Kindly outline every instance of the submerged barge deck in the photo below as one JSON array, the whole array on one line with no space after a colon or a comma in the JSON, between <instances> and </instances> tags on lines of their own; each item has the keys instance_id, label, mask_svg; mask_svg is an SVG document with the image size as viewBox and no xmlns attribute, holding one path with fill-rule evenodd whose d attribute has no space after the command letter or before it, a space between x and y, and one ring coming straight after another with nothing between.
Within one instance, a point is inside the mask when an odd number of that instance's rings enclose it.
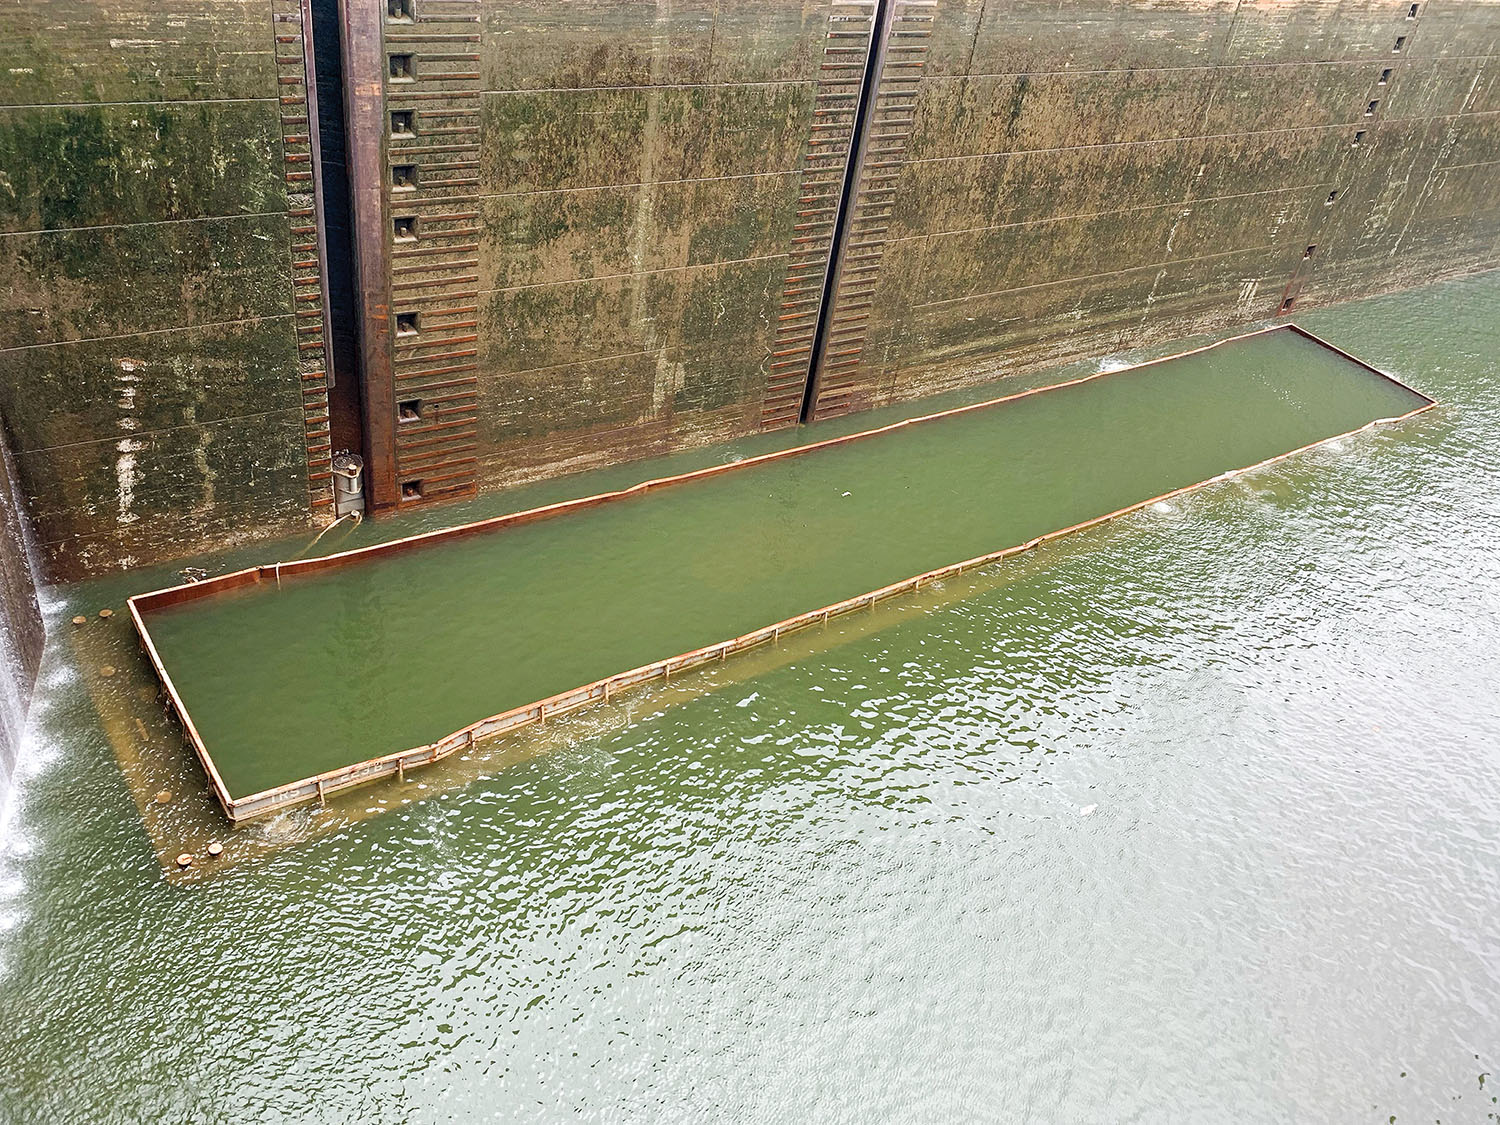
<instances>
[{"instance_id":1,"label":"submerged barge deck","mask_svg":"<svg viewBox=\"0 0 1500 1125\"><path fill-rule=\"evenodd\" d=\"M1305 332L1286 325L1158 361L636 487L322 558L259 567L131 598L132 619L227 816L239 821L436 760L482 739L611 696L636 683L677 673L842 613L1380 422L1403 419L1432 407L1433 401Z\"/></svg>"}]
</instances>

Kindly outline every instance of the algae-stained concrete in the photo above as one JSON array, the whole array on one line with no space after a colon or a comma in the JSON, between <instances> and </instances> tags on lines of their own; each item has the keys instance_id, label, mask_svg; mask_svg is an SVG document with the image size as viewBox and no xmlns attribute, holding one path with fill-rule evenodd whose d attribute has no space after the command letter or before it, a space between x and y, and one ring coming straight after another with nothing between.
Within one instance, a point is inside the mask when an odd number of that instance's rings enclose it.
<instances>
[{"instance_id":1,"label":"algae-stained concrete","mask_svg":"<svg viewBox=\"0 0 1500 1125\"><path fill-rule=\"evenodd\" d=\"M371 401L394 404L376 427L403 507L791 424L799 414L853 128L853 94L869 61L878 75L827 314L815 416L844 413L1070 357L1092 355L1500 264L1500 9L1494 0L1309 0L890 0L878 55L869 59L870 6L815 0L414 0L384 7L363 84L381 92L373 135L378 262L367 299L395 315L373 347L391 360ZM14 10L0 33L0 396L52 575L78 574L326 520L331 445L300 16L292 0L55 0Z\"/></svg>"},{"instance_id":2,"label":"algae-stained concrete","mask_svg":"<svg viewBox=\"0 0 1500 1125\"><path fill-rule=\"evenodd\" d=\"M433 1L415 11L418 22L385 24L385 50L410 52L409 72L384 78L389 108L413 114L406 130L387 139L390 162L410 160L416 184L388 186L390 214L416 222L415 240L391 231L392 309L415 317L417 333L393 340L398 399L419 405L395 433L396 457L406 503L659 452L756 430L789 252L797 238L800 175L814 133L813 101L832 8L815 0L698 3Z\"/></svg>"},{"instance_id":3,"label":"algae-stained concrete","mask_svg":"<svg viewBox=\"0 0 1500 1125\"><path fill-rule=\"evenodd\" d=\"M1500 157L1495 110L1500 5L1491 2L1338 0L1241 3L1217 0L1165 4L939 0L898 175L888 185L875 283L838 298L870 309L843 395L819 396L818 417L951 387L1005 369L1112 350L1287 311L1500 264Z\"/></svg>"},{"instance_id":4,"label":"algae-stained concrete","mask_svg":"<svg viewBox=\"0 0 1500 1125\"><path fill-rule=\"evenodd\" d=\"M1169 3L894 1L871 139L864 151L843 258L858 257L836 285L827 355L845 368L819 395L818 417L960 385L993 373L1274 316L1289 297L1293 309L1497 264L1500 134L1492 103L1500 4L1435 1L1420 4L1339 0ZM865 62L863 43L836 18L849 7L778 0L700 4L481 0L476 40L480 95L472 249L439 238L421 249L473 265L474 325L435 337L466 344L472 380L449 406L449 447L470 457L479 488L660 451L793 421L784 365L808 288L798 272L810 253L825 253L815 188L802 181L842 118L819 101L836 60ZM414 88L425 83L419 43Z\"/></svg>"},{"instance_id":5,"label":"algae-stained concrete","mask_svg":"<svg viewBox=\"0 0 1500 1125\"><path fill-rule=\"evenodd\" d=\"M184 553L309 522L319 487L310 477L318 394L304 391L321 359L294 308L294 275L305 275L311 216L305 154L297 158L301 86L284 79L300 69L300 26L283 18L296 6L234 0L51 0L8 10L0 32L0 398L43 558L53 578Z\"/></svg>"}]
</instances>

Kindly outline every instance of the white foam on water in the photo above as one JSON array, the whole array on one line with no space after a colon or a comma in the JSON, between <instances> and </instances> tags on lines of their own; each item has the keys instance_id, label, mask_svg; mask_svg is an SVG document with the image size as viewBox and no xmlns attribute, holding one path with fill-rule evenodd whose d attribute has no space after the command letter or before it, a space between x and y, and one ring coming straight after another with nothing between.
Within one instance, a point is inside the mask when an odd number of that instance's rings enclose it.
<instances>
[{"instance_id":1,"label":"white foam on water","mask_svg":"<svg viewBox=\"0 0 1500 1125\"><path fill-rule=\"evenodd\" d=\"M17 744L17 760L6 799L0 809L0 978L7 976L12 966L6 940L23 925L28 915L26 865L38 849L38 840L28 828L24 817L31 784L62 758L64 751L59 739L44 736L55 708L68 706L71 685L77 680L77 670L68 664L45 659L35 685L29 715Z\"/></svg>"},{"instance_id":2,"label":"white foam on water","mask_svg":"<svg viewBox=\"0 0 1500 1125\"><path fill-rule=\"evenodd\" d=\"M25 830L22 816L29 782L57 756L42 752L43 741L36 736L37 719L46 709L34 703L30 720L17 744L18 759L6 800L0 810L0 980L10 975L13 960L9 946L11 935L20 930L29 915L27 899L28 884L24 872L25 863L36 853L37 843L33 835ZM45 688L38 681L37 696L41 696Z\"/></svg>"},{"instance_id":3,"label":"white foam on water","mask_svg":"<svg viewBox=\"0 0 1500 1125\"><path fill-rule=\"evenodd\" d=\"M21 904L26 888L25 880L12 864L4 863L0 865L0 939L18 929L24 920L24 911ZM0 960L0 971L3 971L3 960Z\"/></svg>"},{"instance_id":4,"label":"white foam on water","mask_svg":"<svg viewBox=\"0 0 1500 1125\"><path fill-rule=\"evenodd\" d=\"M0 809L0 864L12 856L30 854L17 820L30 782L43 773L63 754L57 740L39 737L53 708L59 705L64 692L77 678L77 670L69 665L44 661L33 690L32 704L16 748L17 758L7 797Z\"/></svg>"},{"instance_id":5,"label":"white foam on water","mask_svg":"<svg viewBox=\"0 0 1500 1125\"><path fill-rule=\"evenodd\" d=\"M61 621L70 608L70 601L50 587L41 587L36 590L37 601L49 634L54 624ZM34 569L37 563L33 557L32 562Z\"/></svg>"},{"instance_id":6,"label":"white foam on water","mask_svg":"<svg viewBox=\"0 0 1500 1125\"><path fill-rule=\"evenodd\" d=\"M0 859L8 852L7 842L20 800L23 780L33 768L41 747L32 733L43 694L43 685L38 681L28 692L27 673L9 628L0 626L0 726L14 739L15 765L11 776L0 788ZM3 548L24 556L28 571L27 578L34 591L41 614L44 636L51 635L63 605L56 596L44 597L35 578L42 571L28 520L19 513L7 528ZM0 443L0 504L24 514L24 503L17 497L13 483L14 469L8 447ZM46 646L43 642L43 664L45 668Z\"/></svg>"},{"instance_id":7,"label":"white foam on water","mask_svg":"<svg viewBox=\"0 0 1500 1125\"><path fill-rule=\"evenodd\" d=\"M21 746L25 736L28 696L26 683L27 675L23 662L8 628L0 627L0 727L9 732L14 732L17 744L17 772L24 757Z\"/></svg>"}]
</instances>

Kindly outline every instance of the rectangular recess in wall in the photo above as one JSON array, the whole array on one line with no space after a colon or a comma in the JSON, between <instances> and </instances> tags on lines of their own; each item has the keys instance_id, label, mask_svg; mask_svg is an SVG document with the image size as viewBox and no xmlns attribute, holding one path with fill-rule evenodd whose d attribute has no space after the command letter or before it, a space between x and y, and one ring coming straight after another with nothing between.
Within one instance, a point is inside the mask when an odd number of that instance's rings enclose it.
<instances>
[{"instance_id":1,"label":"rectangular recess in wall","mask_svg":"<svg viewBox=\"0 0 1500 1125\"><path fill-rule=\"evenodd\" d=\"M258 567L133 597L128 602L134 625L226 813L237 822L463 752L475 742L711 662L1003 558L1370 427L1414 417L1434 401L1295 326L1281 326L1163 359L627 488L343 553ZM349 637L359 637L360 706L351 708L327 673L347 663ZM727 605L720 584L683 582L682 574L723 573L731 565L737 597ZM827 535L827 497L841 494L838 535ZM401 497L422 491L420 478L402 478Z\"/></svg>"}]
</instances>

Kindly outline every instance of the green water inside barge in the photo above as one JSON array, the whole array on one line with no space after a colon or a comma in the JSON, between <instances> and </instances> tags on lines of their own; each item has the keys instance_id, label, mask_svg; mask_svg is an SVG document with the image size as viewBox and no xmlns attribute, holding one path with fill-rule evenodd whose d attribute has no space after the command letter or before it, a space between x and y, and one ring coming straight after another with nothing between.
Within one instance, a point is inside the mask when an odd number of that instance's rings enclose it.
<instances>
[{"instance_id":1,"label":"green water inside barge","mask_svg":"<svg viewBox=\"0 0 1500 1125\"><path fill-rule=\"evenodd\" d=\"M592 509L153 613L148 622L160 654L232 794L242 796L366 758L425 744L475 720L958 561L989 553L1413 409L1426 400L1296 333L1283 331L796 458L756 466Z\"/></svg>"}]
</instances>

